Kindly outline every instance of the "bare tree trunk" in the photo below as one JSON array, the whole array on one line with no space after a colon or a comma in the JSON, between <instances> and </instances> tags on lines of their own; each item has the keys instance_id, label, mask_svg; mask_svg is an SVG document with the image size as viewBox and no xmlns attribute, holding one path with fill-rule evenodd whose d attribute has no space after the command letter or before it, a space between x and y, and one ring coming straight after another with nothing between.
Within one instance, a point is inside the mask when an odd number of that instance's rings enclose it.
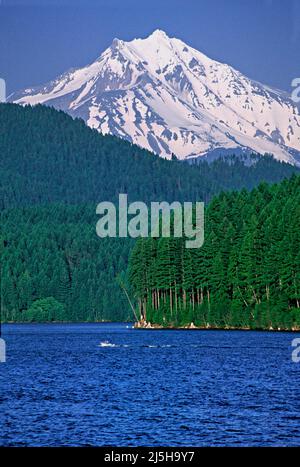
<instances>
[{"instance_id":1,"label":"bare tree trunk","mask_svg":"<svg viewBox=\"0 0 300 467\"><path fill-rule=\"evenodd\" d=\"M269 301L270 295L270 291L269 286L266 285L266 295L267 301Z\"/></svg>"},{"instance_id":2,"label":"bare tree trunk","mask_svg":"<svg viewBox=\"0 0 300 467\"><path fill-rule=\"evenodd\" d=\"M186 291L184 288L183 293L183 304L185 310L186 308Z\"/></svg>"}]
</instances>

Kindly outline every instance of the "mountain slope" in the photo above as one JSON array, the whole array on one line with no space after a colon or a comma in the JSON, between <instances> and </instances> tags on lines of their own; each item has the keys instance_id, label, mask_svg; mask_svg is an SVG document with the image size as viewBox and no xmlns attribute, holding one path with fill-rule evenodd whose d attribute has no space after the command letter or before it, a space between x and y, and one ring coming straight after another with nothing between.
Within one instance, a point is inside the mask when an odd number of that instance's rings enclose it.
<instances>
[{"instance_id":1,"label":"mountain slope","mask_svg":"<svg viewBox=\"0 0 300 467\"><path fill-rule=\"evenodd\" d=\"M108 135L104 136L89 128L80 120L74 120L65 113L42 105L22 107L14 104L0 104L0 209L18 206L63 202L68 204L85 203L96 203L104 200L117 201L119 193L128 193L130 200L153 201L189 201L202 200L206 202L215 194L223 190L238 189L244 187L249 189L257 185L262 180L274 182L299 171L296 167L275 161L271 158L259 158L252 167L247 167L240 161L232 160L230 165L223 161L216 161L211 164L203 162L196 166L176 161L165 160L124 140Z\"/></svg>"},{"instance_id":2,"label":"mountain slope","mask_svg":"<svg viewBox=\"0 0 300 467\"><path fill-rule=\"evenodd\" d=\"M10 100L20 104L47 104L66 111L74 116L83 118L89 126L105 134L109 133L124 138L156 153L170 158L172 153L181 159L204 155L219 149L232 150L238 148L247 151L251 150L262 154L271 153L278 159L292 163L300 163L300 110L286 94L251 80L230 66L213 60L176 38L170 38L162 31L158 30L145 39L138 39L128 42L115 39L110 47L93 63L81 69L71 70L44 86L26 90L11 96Z\"/></svg>"}]
</instances>

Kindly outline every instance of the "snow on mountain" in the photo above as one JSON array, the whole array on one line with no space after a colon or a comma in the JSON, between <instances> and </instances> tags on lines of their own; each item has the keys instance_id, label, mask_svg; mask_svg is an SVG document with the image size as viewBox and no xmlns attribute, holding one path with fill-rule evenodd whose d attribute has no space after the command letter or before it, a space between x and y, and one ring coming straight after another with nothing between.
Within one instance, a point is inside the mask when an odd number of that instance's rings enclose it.
<instances>
[{"instance_id":1,"label":"snow on mountain","mask_svg":"<svg viewBox=\"0 0 300 467\"><path fill-rule=\"evenodd\" d=\"M115 39L110 47L93 63L81 69L71 70L44 86L25 90L11 96L10 100L20 104L47 104L63 110L74 116L83 118L89 126L101 132L117 135L163 156L170 158L173 152L180 160L202 156L218 150L251 150L262 154L271 153L279 160L300 164L300 110L287 94L249 79L230 66L213 60L178 39L168 37L165 32L157 30L145 39L135 39L129 42Z\"/></svg>"}]
</instances>

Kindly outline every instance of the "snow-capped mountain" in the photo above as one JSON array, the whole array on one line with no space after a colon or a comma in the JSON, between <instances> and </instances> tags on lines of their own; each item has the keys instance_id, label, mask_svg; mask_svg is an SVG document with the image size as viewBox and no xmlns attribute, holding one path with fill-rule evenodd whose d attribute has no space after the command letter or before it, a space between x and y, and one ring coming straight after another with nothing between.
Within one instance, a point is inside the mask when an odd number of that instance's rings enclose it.
<instances>
[{"instance_id":1,"label":"snow-capped mountain","mask_svg":"<svg viewBox=\"0 0 300 467\"><path fill-rule=\"evenodd\" d=\"M145 39L135 39L129 42L115 39L112 44L95 62L81 69L70 70L45 86L25 90L11 96L10 100L20 104L47 104L63 110L74 116L83 118L89 126L102 132L117 135L163 156L170 158L173 152L180 160L223 151L239 150L273 154L279 160L300 164L300 110L287 94L249 79L230 66L211 59L178 39L168 37L165 32L157 30Z\"/></svg>"}]
</instances>

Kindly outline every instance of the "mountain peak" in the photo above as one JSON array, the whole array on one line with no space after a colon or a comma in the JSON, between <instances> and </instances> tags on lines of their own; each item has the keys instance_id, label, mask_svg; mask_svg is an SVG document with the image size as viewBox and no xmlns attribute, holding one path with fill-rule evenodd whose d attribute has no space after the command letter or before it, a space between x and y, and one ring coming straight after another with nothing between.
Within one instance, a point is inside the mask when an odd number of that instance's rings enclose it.
<instances>
[{"instance_id":1,"label":"mountain peak","mask_svg":"<svg viewBox=\"0 0 300 467\"><path fill-rule=\"evenodd\" d=\"M157 29L153 31L148 37L148 38L153 37L157 38L170 39L168 35L167 36L166 32L160 29Z\"/></svg>"},{"instance_id":2,"label":"mountain peak","mask_svg":"<svg viewBox=\"0 0 300 467\"><path fill-rule=\"evenodd\" d=\"M273 154L277 159L293 163L300 162L300 110L285 94L251 80L230 66L213 60L176 38L170 38L162 29L156 29L148 37L125 42L115 38L110 48L105 50L96 61L85 67L60 76L43 87L29 89L11 97L12 101L22 104L32 104L43 103L65 110L73 116L83 118L89 126L103 133L115 134L170 159L174 153L180 160L211 154L233 153L237 151L248 151Z\"/></svg>"},{"instance_id":3,"label":"mountain peak","mask_svg":"<svg viewBox=\"0 0 300 467\"><path fill-rule=\"evenodd\" d=\"M167 35L165 31L159 29L155 29L152 33L145 37L141 38L137 38L132 41L128 42L127 44L134 46L140 45L138 46L143 47L145 47L145 51L146 50L152 47L156 48L165 47L163 46L170 47L171 47L172 41L172 39Z\"/></svg>"}]
</instances>

